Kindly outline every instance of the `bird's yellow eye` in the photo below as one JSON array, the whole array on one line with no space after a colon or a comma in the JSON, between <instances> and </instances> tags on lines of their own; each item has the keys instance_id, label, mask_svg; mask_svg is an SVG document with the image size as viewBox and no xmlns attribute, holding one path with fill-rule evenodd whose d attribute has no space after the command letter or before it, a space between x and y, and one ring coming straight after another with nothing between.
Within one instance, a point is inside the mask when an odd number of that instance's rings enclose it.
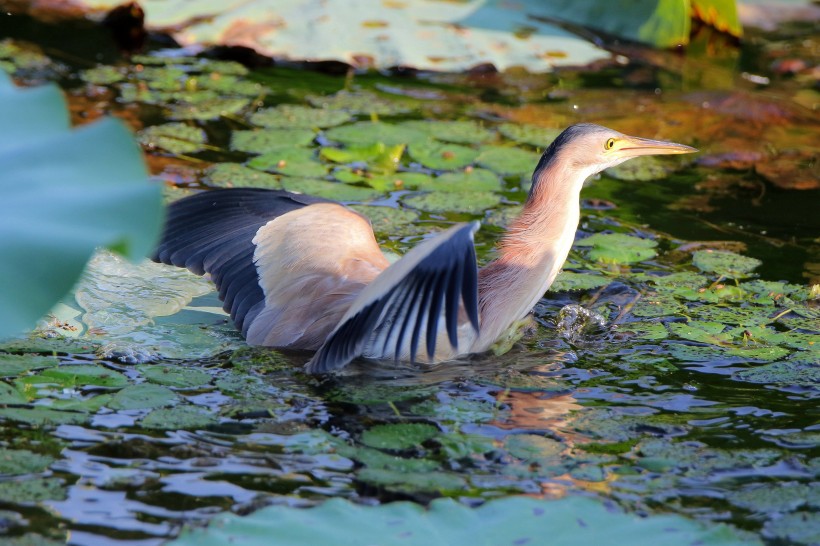
<instances>
[{"instance_id":1,"label":"bird's yellow eye","mask_svg":"<svg viewBox=\"0 0 820 546\"><path fill-rule=\"evenodd\" d=\"M614 146L615 142L615 139L614 138L610 138L606 141L605 145L605 149L607 150L611 150Z\"/></svg>"}]
</instances>

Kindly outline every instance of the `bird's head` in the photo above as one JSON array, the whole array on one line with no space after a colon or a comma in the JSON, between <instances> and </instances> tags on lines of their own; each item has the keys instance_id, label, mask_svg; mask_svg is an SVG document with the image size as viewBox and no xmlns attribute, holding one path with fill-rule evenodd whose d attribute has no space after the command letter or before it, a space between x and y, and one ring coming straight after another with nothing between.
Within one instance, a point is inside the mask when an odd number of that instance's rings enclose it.
<instances>
[{"instance_id":1,"label":"bird's head","mask_svg":"<svg viewBox=\"0 0 820 546\"><path fill-rule=\"evenodd\" d=\"M561 133L544 152L533 174L533 190L539 183L549 183L544 178L553 178L570 181L579 185L590 176L636 157L646 155L661 155L690 153L699 151L689 146L676 143L629 136L608 128L595 124L583 123L570 126Z\"/></svg>"}]
</instances>

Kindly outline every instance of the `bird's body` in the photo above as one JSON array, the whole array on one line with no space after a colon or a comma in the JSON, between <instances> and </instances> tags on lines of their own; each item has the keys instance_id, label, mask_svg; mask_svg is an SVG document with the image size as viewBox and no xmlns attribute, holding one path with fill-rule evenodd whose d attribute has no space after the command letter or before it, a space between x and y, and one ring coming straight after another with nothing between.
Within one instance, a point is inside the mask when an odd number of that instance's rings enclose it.
<instances>
[{"instance_id":1,"label":"bird's body","mask_svg":"<svg viewBox=\"0 0 820 546\"><path fill-rule=\"evenodd\" d=\"M310 372L328 372L343 366L356 357L437 362L487 350L513 323L525 317L548 289L566 259L578 225L581 188L586 177L635 156L659 153L687 153L695 150L679 144L636 139L596 125L586 124L571 126L545 151L533 175L533 185L521 215L511 224L499 247L499 257L478 271L472 242L478 223L460 224L421 243L392 265L380 251L368 219L333 201L281 191L249 189L215 190L183 199L171 205L165 233L153 259L211 275L233 320L250 344L318 351L308 365ZM590 154L578 143L597 147L596 153Z\"/></svg>"}]
</instances>

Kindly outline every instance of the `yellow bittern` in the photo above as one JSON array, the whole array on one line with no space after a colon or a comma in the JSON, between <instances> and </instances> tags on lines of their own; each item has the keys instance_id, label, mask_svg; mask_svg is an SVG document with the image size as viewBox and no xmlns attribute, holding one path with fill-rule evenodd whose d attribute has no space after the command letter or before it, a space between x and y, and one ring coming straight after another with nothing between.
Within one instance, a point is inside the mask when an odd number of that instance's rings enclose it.
<instances>
[{"instance_id":1,"label":"yellow bittern","mask_svg":"<svg viewBox=\"0 0 820 546\"><path fill-rule=\"evenodd\" d=\"M209 191L182 199L170 205L163 237L154 257L155 261L187 268L197 274L210 274L227 311L249 344L317 351L307 365L308 372L321 373L339 369L357 357L436 363L487 350L512 324L526 316L551 285L569 253L579 221L581 189L586 178L637 156L697 152L687 145L633 137L593 124L576 124L564 130L544 152L532 175L532 186L521 214L513 221L500 242L497 258L478 270L473 240L478 222L457 225L422 242L392 265L381 252L367 218L331 200L283 191L239 188ZM426 347L426 358L417 358L422 338Z\"/></svg>"}]
</instances>

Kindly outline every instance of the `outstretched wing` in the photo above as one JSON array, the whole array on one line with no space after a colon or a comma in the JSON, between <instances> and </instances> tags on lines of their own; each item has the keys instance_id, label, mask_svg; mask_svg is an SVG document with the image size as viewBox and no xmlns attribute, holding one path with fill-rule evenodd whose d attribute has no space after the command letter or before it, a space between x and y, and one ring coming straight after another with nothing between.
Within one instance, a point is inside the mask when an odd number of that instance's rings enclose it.
<instances>
[{"instance_id":1,"label":"outstretched wing","mask_svg":"<svg viewBox=\"0 0 820 546\"><path fill-rule=\"evenodd\" d=\"M433 361L439 337L441 317L450 345L457 350L459 325L462 311L476 332L479 326L478 307L477 269L473 235L478 228L478 222L458 225L417 246L383 272L363 290L334 330L306 367L309 372L322 373L341 368L358 356L415 360L423 333L429 360Z\"/></svg>"},{"instance_id":2,"label":"outstretched wing","mask_svg":"<svg viewBox=\"0 0 820 546\"><path fill-rule=\"evenodd\" d=\"M187 268L198 275L209 273L219 292L225 311L229 312L237 327L245 336L250 324L263 308L265 297L254 262L255 245L253 240L260 228L276 218L295 210L317 203L334 203L325 199L282 191L247 188L237 188L204 192L176 201L169 206L163 235L152 259L166 264Z\"/></svg>"}]
</instances>

